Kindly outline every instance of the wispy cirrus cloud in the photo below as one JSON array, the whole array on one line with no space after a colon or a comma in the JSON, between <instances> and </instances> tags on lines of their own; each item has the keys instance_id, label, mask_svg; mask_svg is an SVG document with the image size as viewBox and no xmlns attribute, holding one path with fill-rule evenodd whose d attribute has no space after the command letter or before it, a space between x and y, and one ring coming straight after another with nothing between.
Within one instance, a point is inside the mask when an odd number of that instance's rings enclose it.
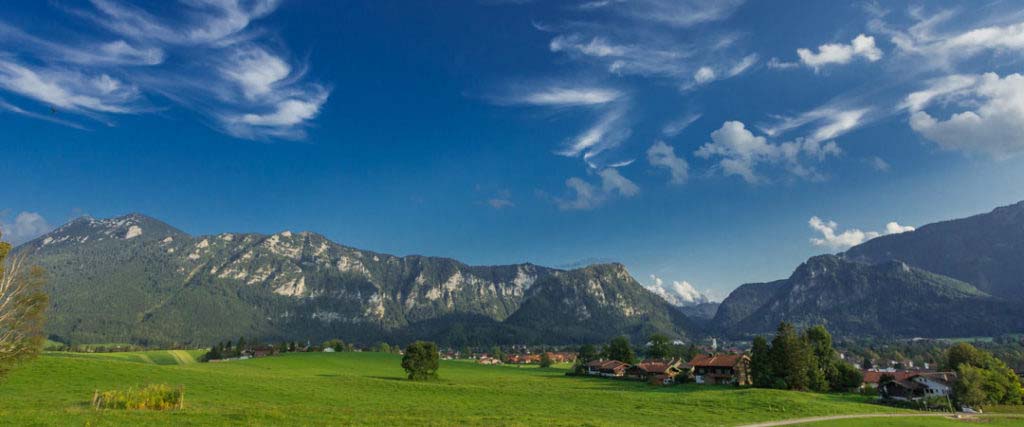
<instances>
[{"instance_id":1,"label":"wispy cirrus cloud","mask_svg":"<svg viewBox=\"0 0 1024 427\"><path fill-rule=\"evenodd\" d=\"M606 112L589 128L570 140L563 149L556 152L557 154L568 157L576 157L582 155L585 160L589 160L603 151L616 146L629 137L631 132L629 128L623 125L624 113L623 109L613 109Z\"/></svg>"},{"instance_id":2,"label":"wispy cirrus cloud","mask_svg":"<svg viewBox=\"0 0 1024 427\"><path fill-rule=\"evenodd\" d=\"M139 91L137 87L123 82L106 74L98 74L90 75L79 72L59 69L36 67L7 60L0 59L0 87L16 94L41 101L51 106L72 111L88 113L129 113L135 111L131 104L139 99Z\"/></svg>"},{"instance_id":3,"label":"wispy cirrus cloud","mask_svg":"<svg viewBox=\"0 0 1024 427\"><path fill-rule=\"evenodd\" d=\"M759 55L747 52L737 53L732 49L740 38L738 34L706 27L704 31L687 31L701 25L726 19L741 5L742 1L589 0L578 3L571 11L574 16L553 22L533 22L537 31L552 34L546 49L575 64L576 75L560 79L567 80L601 80L615 79L626 83L625 77L638 77L674 87L681 92L688 92L700 86L748 72L759 62ZM565 141L555 154L582 159L590 172L601 177L599 186L577 176L565 181L572 197L553 198L561 209L588 209L598 206L613 196L632 197L640 188L617 170L632 163L635 155L622 156L620 150L631 139L636 123L631 115L643 100L633 99L635 93L626 89L602 90L594 87L557 85L516 92L525 94L501 99L498 103L530 105L544 107L588 107L593 118L592 124ZM668 169L671 184L681 184L687 180L688 164L663 142L648 149L646 154L651 167ZM661 132L666 138L677 135L700 115L692 114L663 125Z\"/></svg>"},{"instance_id":4,"label":"wispy cirrus cloud","mask_svg":"<svg viewBox=\"0 0 1024 427\"><path fill-rule=\"evenodd\" d=\"M529 90L524 94L509 96L498 97L494 99L498 104L511 105L524 105L548 107L566 107L595 106L610 103L619 99L623 96L622 92L613 89L598 87L579 87L556 85L540 87Z\"/></svg>"},{"instance_id":5,"label":"wispy cirrus cloud","mask_svg":"<svg viewBox=\"0 0 1024 427\"><path fill-rule=\"evenodd\" d=\"M330 92L330 87L307 80L305 65L291 60L281 47L272 48L265 42L266 32L252 28L252 23L276 10L279 1L182 0L177 14L154 14L142 7L113 0L93 0L89 7L66 7L61 10L93 27L76 37L84 41L53 41L7 23L0 23L0 48L17 52L19 59L0 58L0 88L30 100L112 125L111 117L124 114L141 114L163 109L155 105L167 100L198 111L212 118L216 128L237 137L252 139L305 137L305 130L318 115ZM8 110L30 111L11 99ZM67 116L56 122L82 127ZM19 58L33 58L30 63Z\"/></svg>"}]
</instances>

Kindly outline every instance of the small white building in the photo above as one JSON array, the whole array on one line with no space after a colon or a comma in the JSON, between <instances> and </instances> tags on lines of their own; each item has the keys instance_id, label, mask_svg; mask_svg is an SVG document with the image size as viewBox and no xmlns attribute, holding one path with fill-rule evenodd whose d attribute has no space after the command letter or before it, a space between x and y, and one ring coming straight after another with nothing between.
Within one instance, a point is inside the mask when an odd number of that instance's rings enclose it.
<instances>
[{"instance_id":1,"label":"small white building","mask_svg":"<svg viewBox=\"0 0 1024 427\"><path fill-rule=\"evenodd\" d=\"M333 353L337 351L332 347L326 347L321 351L327 353Z\"/></svg>"}]
</instances>

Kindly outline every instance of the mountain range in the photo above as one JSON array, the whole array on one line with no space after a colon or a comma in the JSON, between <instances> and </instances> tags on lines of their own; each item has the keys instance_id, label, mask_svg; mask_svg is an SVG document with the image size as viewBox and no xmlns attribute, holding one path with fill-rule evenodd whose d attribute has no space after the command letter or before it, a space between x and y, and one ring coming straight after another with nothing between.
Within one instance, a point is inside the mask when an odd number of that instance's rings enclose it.
<instances>
[{"instance_id":1,"label":"mountain range","mask_svg":"<svg viewBox=\"0 0 1024 427\"><path fill-rule=\"evenodd\" d=\"M270 235L238 233L193 236L145 215L133 214L111 219L80 218L15 249L49 272L48 290L53 302L48 329L53 339L68 342L204 343L241 335L271 339L322 339L339 338L360 342L427 337L454 344L533 342L555 339L559 342L600 341L622 333L639 339L655 331L679 338L686 334L686 317L635 281L621 264L600 264L572 270L560 270L528 264L497 266L469 266L452 259L420 256L399 257L342 246L314 233L287 231Z\"/></svg>"},{"instance_id":2,"label":"mountain range","mask_svg":"<svg viewBox=\"0 0 1024 427\"><path fill-rule=\"evenodd\" d=\"M968 218L925 225L911 232L877 238L838 254L813 257L796 268L788 279L739 286L720 305L702 300L687 301L681 308L637 282L620 263L603 263L566 270L527 264L473 267L449 258L389 255L343 246L312 232L264 234L236 233L194 236L139 213L109 219L79 218L14 250L47 270L51 302L48 331L52 339L68 343L123 342L147 344L206 343L243 335L267 340L339 338L362 343L431 339L450 345L487 345L495 343L567 344L604 341L616 335L628 335L636 343L657 332L679 340L710 335L742 338L771 332L783 319L801 326L824 324L837 335L909 337L975 336L1024 331L1024 313L1019 309L1024 281L1024 202Z\"/></svg>"}]
</instances>

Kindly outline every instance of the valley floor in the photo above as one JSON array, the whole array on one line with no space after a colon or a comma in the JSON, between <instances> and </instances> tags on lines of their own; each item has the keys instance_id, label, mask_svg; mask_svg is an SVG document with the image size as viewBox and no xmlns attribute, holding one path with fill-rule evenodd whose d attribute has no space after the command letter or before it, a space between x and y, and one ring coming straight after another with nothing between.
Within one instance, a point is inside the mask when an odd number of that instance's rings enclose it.
<instances>
[{"instance_id":1,"label":"valley floor","mask_svg":"<svg viewBox=\"0 0 1024 427\"><path fill-rule=\"evenodd\" d=\"M539 425L739 425L778 420L848 414L907 413L871 403L869 398L853 395L820 394L691 385L659 387L633 382L564 376L564 370L508 366L485 366L459 361L441 362L440 380L420 383L404 380L398 355L372 353L309 353L221 363L192 363L197 354L184 351L104 354L49 353L18 370L0 386L0 424L9 425ZM114 410L96 411L88 405L94 390L120 389L155 383L185 386L185 410L163 412ZM937 419L891 418L833 421L826 425L876 425L881 426L969 424ZM993 426L1024 424L1024 419L993 419Z\"/></svg>"}]
</instances>

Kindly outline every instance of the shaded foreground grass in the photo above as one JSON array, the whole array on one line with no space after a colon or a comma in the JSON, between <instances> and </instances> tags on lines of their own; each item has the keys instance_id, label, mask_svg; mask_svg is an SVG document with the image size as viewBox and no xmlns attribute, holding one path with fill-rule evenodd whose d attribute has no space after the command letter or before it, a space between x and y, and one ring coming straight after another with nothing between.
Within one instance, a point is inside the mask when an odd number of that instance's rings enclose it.
<instances>
[{"instance_id":1,"label":"shaded foreground grass","mask_svg":"<svg viewBox=\"0 0 1024 427\"><path fill-rule=\"evenodd\" d=\"M20 425L47 424L70 425L340 425L344 424L523 425L733 425L763 421L854 413L892 413L898 410L873 404L861 396L699 386L654 387L643 383L564 376L565 370L507 366L482 366L467 362L441 362L440 380L422 383L405 380L398 355L371 353L295 354L254 360L209 364L158 364L163 357L139 353L104 355L81 355L51 353L14 372L8 381L0 385L0 423ZM94 390L108 390L157 383L184 387L189 400L184 411L161 411L97 410L88 407Z\"/></svg>"}]
</instances>

